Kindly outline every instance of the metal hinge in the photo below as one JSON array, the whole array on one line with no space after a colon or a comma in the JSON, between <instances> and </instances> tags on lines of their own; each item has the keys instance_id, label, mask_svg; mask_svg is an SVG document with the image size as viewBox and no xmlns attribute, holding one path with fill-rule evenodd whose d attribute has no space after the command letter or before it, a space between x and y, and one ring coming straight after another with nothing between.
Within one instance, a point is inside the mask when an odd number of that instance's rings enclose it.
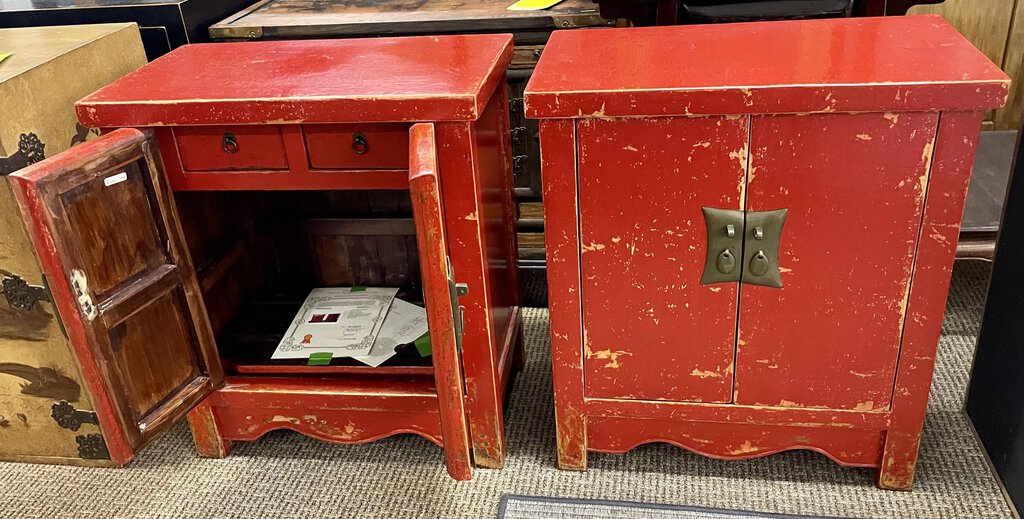
<instances>
[{"instance_id":1,"label":"metal hinge","mask_svg":"<svg viewBox=\"0 0 1024 519\"><path fill-rule=\"evenodd\" d=\"M457 283L454 278L454 272L451 263L450 258L446 258L447 266L447 273L451 303L453 312L453 320L455 331L455 336L457 348L461 351L464 326L464 307L459 304L458 298L469 293L468 285L464 283Z\"/></svg>"}]
</instances>

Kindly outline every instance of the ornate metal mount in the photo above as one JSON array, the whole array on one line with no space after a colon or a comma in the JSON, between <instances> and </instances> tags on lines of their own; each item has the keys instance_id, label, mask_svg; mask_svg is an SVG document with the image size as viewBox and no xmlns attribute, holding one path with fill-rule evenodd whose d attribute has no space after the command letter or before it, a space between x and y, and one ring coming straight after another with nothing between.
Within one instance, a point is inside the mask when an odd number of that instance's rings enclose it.
<instances>
[{"instance_id":1,"label":"ornate metal mount","mask_svg":"<svg viewBox=\"0 0 1024 519\"><path fill-rule=\"evenodd\" d=\"M770 211L749 212L702 207L707 229L707 250L705 266L701 280L702 284L739 281L743 283L778 288L782 287L778 260L782 229L788 212L787 208Z\"/></svg>"},{"instance_id":2,"label":"ornate metal mount","mask_svg":"<svg viewBox=\"0 0 1024 519\"><path fill-rule=\"evenodd\" d=\"M76 441L79 445L78 450L80 456L84 459L89 459L110 460L110 455L102 434L98 433L82 435L75 436Z\"/></svg>"},{"instance_id":3,"label":"ornate metal mount","mask_svg":"<svg viewBox=\"0 0 1024 519\"><path fill-rule=\"evenodd\" d=\"M73 431L78 431L82 424L88 424L99 425L98 417L94 411L84 411L75 409L71 404L63 400L53 404L52 409L51 416L60 427Z\"/></svg>"},{"instance_id":4,"label":"ornate metal mount","mask_svg":"<svg viewBox=\"0 0 1024 519\"><path fill-rule=\"evenodd\" d=\"M26 133L19 136L18 150L14 153L7 157L0 157L0 176L9 174L19 170L29 165L43 160L45 144L41 142L37 135L33 133Z\"/></svg>"},{"instance_id":5,"label":"ornate metal mount","mask_svg":"<svg viewBox=\"0 0 1024 519\"><path fill-rule=\"evenodd\" d=\"M31 310L40 301L51 301L50 295L47 289L42 286L31 285L21 277L12 273L0 270L0 275L4 276L0 282L0 293L2 293L11 307L17 308L23 310Z\"/></svg>"}]
</instances>

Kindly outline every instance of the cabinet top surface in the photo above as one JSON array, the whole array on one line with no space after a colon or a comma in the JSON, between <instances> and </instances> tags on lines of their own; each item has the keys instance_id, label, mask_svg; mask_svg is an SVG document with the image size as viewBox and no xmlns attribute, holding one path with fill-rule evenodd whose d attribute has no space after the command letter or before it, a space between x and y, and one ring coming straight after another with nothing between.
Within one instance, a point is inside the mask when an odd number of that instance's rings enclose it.
<instances>
[{"instance_id":1,"label":"cabinet top surface","mask_svg":"<svg viewBox=\"0 0 1024 519\"><path fill-rule=\"evenodd\" d=\"M76 106L80 120L87 126L102 127L237 124L276 124L346 122L476 120L511 58L511 35L484 35L357 39L246 42L185 45L79 101Z\"/></svg>"},{"instance_id":2,"label":"cabinet top surface","mask_svg":"<svg viewBox=\"0 0 1024 519\"><path fill-rule=\"evenodd\" d=\"M686 115L744 113L791 113L843 111L986 109L1004 105L1010 79L943 19L936 16L906 16L616 29L597 29L557 32L552 36L526 89L525 100L529 117L575 117L635 115Z\"/></svg>"}]
</instances>

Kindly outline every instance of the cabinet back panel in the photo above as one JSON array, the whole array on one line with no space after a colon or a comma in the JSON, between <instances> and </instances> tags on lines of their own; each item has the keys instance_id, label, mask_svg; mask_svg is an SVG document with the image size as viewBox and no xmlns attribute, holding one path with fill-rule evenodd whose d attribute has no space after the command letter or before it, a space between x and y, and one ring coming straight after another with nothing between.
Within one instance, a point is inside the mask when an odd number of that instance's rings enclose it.
<instances>
[{"instance_id":1,"label":"cabinet back panel","mask_svg":"<svg viewBox=\"0 0 1024 519\"><path fill-rule=\"evenodd\" d=\"M747 211L764 211L785 208L789 211L781 236L780 261L782 289L744 284L740 295L735 403L742 404L791 407L816 407L868 411L888 408L892 392L910 280L938 117L937 113L784 115L753 117L751 125L751 159L747 190Z\"/></svg>"},{"instance_id":2,"label":"cabinet back panel","mask_svg":"<svg viewBox=\"0 0 1024 519\"><path fill-rule=\"evenodd\" d=\"M748 118L709 117L611 120L585 119L578 126L581 265L586 389L588 397L713 402L729 402L732 392L737 292L737 283L700 284L707 239L701 206L739 210L741 206L746 164Z\"/></svg>"}]
</instances>

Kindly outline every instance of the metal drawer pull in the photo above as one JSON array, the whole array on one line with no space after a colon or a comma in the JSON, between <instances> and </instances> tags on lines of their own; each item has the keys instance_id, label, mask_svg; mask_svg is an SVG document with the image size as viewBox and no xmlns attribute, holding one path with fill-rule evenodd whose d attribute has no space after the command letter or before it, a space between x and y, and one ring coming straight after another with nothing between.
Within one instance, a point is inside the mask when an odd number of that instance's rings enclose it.
<instances>
[{"instance_id":1,"label":"metal drawer pull","mask_svg":"<svg viewBox=\"0 0 1024 519\"><path fill-rule=\"evenodd\" d=\"M234 154L238 152L239 148L236 137L233 133L224 133L222 140L222 150L229 154Z\"/></svg>"},{"instance_id":2,"label":"metal drawer pull","mask_svg":"<svg viewBox=\"0 0 1024 519\"><path fill-rule=\"evenodd\" d=\"M360 133L356 133L353 135L352 148L355 153L360 155L364 154L368 152L369 146L366 138L364 134Z\"/></svg>"},{"instance_id":3,"label":"metal drawer pull","mask_svg":"<svg viewBox=\"0 0 1024 519\"><path fill-rule=\"evenodd\" d=\"M757 240L763 240L764 238L764 231L762 227L758 226L754 228L754 238Z\"/></svg>"}]
</instances>

